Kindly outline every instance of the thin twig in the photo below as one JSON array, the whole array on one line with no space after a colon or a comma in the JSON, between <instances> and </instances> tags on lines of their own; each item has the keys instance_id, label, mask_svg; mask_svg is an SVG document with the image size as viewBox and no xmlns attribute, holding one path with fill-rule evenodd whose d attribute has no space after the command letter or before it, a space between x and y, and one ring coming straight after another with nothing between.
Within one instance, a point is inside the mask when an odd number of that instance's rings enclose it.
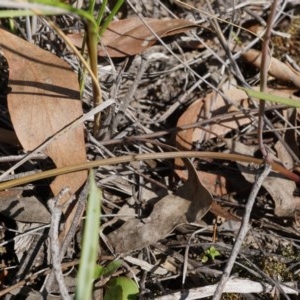
<instances>
[{"instance_id":1,"label":"thin twig","mask_svg":"<svg viewBox=\"0 0 300 300\"><path fill-rule=\"evenodd\" d=\"M115 118L113 125L113 132L117 132L117 127L122 118L125 114L128 107L130 103L133 99L133 97L136 91L148 64L147 63L147 58L143 56L141 56L141 62L139 68L139 69L134 80L132 84L129 88L120 106L119 111L116 117Z\"/></svg>"},{"instance_id":2,"label":"thin twig","mask_svg":"<svg viewBox=\"0 0 300 300\"><path fill-rule=\"evenodd\" d=\"M188 261L190 245L191 245L191 241L194 237L195 235L208 229L207 227L203 227L205 228L201 228L192 233L190 237L189 238L188 242L185 249L184 260L182 275L182 284L184 287L186 277L187 275Z\"/></svg>"},{"instance_id":3,"label":"thin twig","mask_svg":"<svg viewBox=\"0 0 300 300\"><path fill-rule=\"evenodd\" d=\"M51 217L51 225L49 234L50 238L50 245L52 261L54 273L60 289L62 299L71 300L69 293L64 281L61 264L61 255L59 239L58 240L59 232L59 227L62 211L61 207L58 206L59 200L62 197L68 192L68 189L63 189L58 195L58 196L53 198L48 201L48 206L52 214Z\"/></svg>"},{"instance_id":4,"label":"thin twig","mask_svg":"<svg viewBox=\"0 0 300 300\"><path fill-rule=\"evenodd\" d=\"M240 250L245 237L248 231L249 225L250 215L257 195L261 187L263 182L268 175L271 170L270 164L266 164L263 171L257 179L253 186L252 190L249 196L245 210L245 214L244 214L239 232L231 254L224 271L222 276L219 282L215 293L212 300L220 300L225 286L228 280L236 259Z\"/></svg>"},{"instance_id":5,"label":"thin twig","mask_svg":"<svg viewBox=\"0 0 300 300\"><path fill-rule=\"evenodd\" d=\"M43 228L40 235L36 234L28 250L27 254L24 254L24 257L22 257L22 260L18 271L14 278L14 282L16 282L25 278L26 276L30 271L36 259L41 247L44 242L46 238L46 233L48 229L47 228ZM21 238L23 237L18 236Z\"/></svg>"},{"instance_id":6,"label":"thin twig","mask_svg":"<svg viewBox=\"0 0 300 300\"><path fill-rule=\"evenodd\" d=\"M261 67L260 78L260 92L264 92L267 86L268 72L271 60L270 53L269 43L270 43L272 28L275 17L278 0L274 0L271 7L271 11L267 21L267 25L263 40L262 55ZM258 133L259 146L264 158L269 162L268 153L264 145L263 138L264 117L265 111L265 101L261 100L260 99L259 108Z\"/></svg>"},{"instance_id":7,"label":"thin twig","mask_svg":"<svg viewBox=\"0 0 300 300\"><path fill-rule=\"evenodd\" d=\"M77 209L74 215L71 226L64 240L60 249L59 258L60 262L60 264L66 251L72 239L73 239L77 229L77 227L84 211L85 207L85 202L87 197L88 185L88 181L87 181L80 194L78 198L77 207ZM51 273L47 278L45 286L45 289L49 291L51 288L54 281L54 276L55 276L54 272L51 272Z\"/></svg>"}]
</instances>

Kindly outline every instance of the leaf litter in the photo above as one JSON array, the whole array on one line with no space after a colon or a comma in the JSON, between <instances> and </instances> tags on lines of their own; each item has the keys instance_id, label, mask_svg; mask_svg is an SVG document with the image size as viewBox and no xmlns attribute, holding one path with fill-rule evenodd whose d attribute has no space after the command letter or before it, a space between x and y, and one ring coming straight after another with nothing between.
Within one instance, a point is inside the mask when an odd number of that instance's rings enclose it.
<instances>
[{"instance_id":1,"label":"leaf litter","mask_svg":"<svg viewBox=\"0 0 300 300\"><path fill-rule=\"evenodd\" d=\"M75 129L77 135L55 141L43 151L57 166L133 153L147 153L167 151L161 144L176 146L180 150L193 150L229 153L237 152L256 157L260 156L257 137L258 107L237 85L243 85L258 89L259 62L253 63L261 48L260 40L247 52L240 52L255 40L248 32L232 27L233 33L228 30L229 25L218 20L220 29L216 29L210 19L202 18L197 11L170 1L153 3L145 0L134 5L136 12L126 4L123 12L131 17L111 23L111 28L118 37L107 31L99 45L99 68L104 99L114 99L116 104L105 111L104 125L105 139L96 139L91 135L92 120ZM233 246L253 183L260 170L256 165L212 159L207 159L153 161L102 167L97 170L97 181L103 192L100 263L105 265L120 254L127 263L127 269L122 270L122 275L135 276L140 283L140 297L163 299L169 293L179 300L183 295L183 287L200 298L205 295L203 287L214 290ZM34 34L35 43L48 51L42 50L2 30L0 36L2 54L9 66L8 92L1 91L1 99L7 98L8 105L2 102L1 128L15 130L18 140L12 136L10 144L1 139L1 167L3 172L13 164L13 157L30 151L70 122L92 107L91 85L88 78L81 103L76 75L62 59L68 61L76 72L79 68L78 62L43 20L37 22L40 31ZM234 270L239 280L250 278L246 284L252 288L251 297L262 297L261 288L254 284L262 282L273 286L278 293L292 293L296 290L281 290L282 282L291 286L299 280L299 209L298 184L273 173L264 183L253 210L248 232ZM16 238L25 231L38 230L37 223L42 220L48 221L47 200L66 186L71 186L72 193L79 192L76 201L87 196L79 188L85 177L83 173L81 178L75 174L68 175L67 181L55 180L59 184L54 188L54 182L42 182L42 188L36 183L0 194L1 198L6 199L1 206L4 233L11 232L11 222L19 222L20 233L14 233ZM299 164L299 110L267 103L266 114L267 122L263 133L264 141L272 155L288 169L297 171ZM298 99L298 74L292 61L279 56L271 60L268 93ZM4 260L4 268L16 264L18 270L10 272L10 277L25 278L27 274L21 261L32 260L26 269L50 268L51 263L46 242L36 255L29 251L39 240L33 238L24 240L25 249L19 239L14 250L19 257ZM222 10L221 17L247 27L247 23L258 23L254 15L264 16L269 13L270 1L260 4L247 3L238 10L227 3L222 6L212 0L211 7L202 1L201 9L216 15ZM21 175L25 172L36 172L54 166L49 160L33 158L15 172ZM81 234L80 227L76 225L77 233L63 256L62 264L78 259ZM66 28L79 21L70 16L55 17L55 21ZM202 259L212 246L222 255L206 260ZM227 39L230 53L217 41L221 34ZM67 288L72 292L74 275L66 275ZM3 289L14 284L7 275L1 282ZM285 7L283 13L296 17L298 11ZM29 295L39 294L36 286L29 284ZM56 285L48 285L48 293L59 293ZM185 286L181 285L182 270L187 267ZM242 299L242 291L236 287L229 292L236 292L237 299ZM3 238L6 253L13 245ZM80 40L81 33L73 30L69 30ZM15 20L19 28L25 28L21 20ZM271 291L263 299L275 299ZM275 30L282 30L279 20ZM147 63L145 69L141 62L145 58ZM129 98L129 89L136 91ZM152 28L153 33L146 27L145 22ZM141 21L138 11L144 13ZM41 274L40 281L47 285ZM52 193L45 191L50 185ZM291 41L299 39L291 35ZM49 49L58 56L50 55ZM34 109L34 113L25 113Z\"/></svg>"}]
</instances>

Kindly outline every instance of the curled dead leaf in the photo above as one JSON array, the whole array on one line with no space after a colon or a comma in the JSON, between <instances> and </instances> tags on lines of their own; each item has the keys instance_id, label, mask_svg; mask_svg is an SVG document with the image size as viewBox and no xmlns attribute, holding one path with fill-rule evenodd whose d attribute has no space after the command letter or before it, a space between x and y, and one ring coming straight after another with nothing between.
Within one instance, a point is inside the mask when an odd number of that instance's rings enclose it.
<instances>
[{"instance_id":1,"label":"curled dead leaf","mask_svg":"<svg viewBox=\"0 0 300 300\"><path fill-rule=\"evenodd\" d=\"M290 66L280 61L279 59L272 57L270 63L269 70L268 68L268 73L278 79L287 82L292 82L296 87L300 88L300 76L299 72L298 72ZM241 55L246 59L247 62L251 63L258 68L262 67L261 66L261 62L262 58L261 52L253 49L251 49Z\"/></svg>"}]
</instances>

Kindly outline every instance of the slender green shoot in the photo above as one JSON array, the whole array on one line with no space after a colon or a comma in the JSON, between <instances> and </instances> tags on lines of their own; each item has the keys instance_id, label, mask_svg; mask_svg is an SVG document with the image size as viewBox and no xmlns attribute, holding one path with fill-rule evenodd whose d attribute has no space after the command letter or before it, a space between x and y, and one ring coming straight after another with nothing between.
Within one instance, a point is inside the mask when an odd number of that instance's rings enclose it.
<instances>
[{"instance_id":1,"label":"slender green shoot","mask_svg":"<svg viewBox=\"0 0 300 300\"><path fill-rule=\"evenodd\" d=\"M102 4L98 13L98 15L96 21L96 22L99 27L103 19L105 11L106 5L107 7L108 0L103 0Z\"/></svg>"},{"instance_id":2,"label":"slender green shoot","mask_svg":"<svg viewBox=\"0 0 300 300\"><path fill-rule=\"evenodd\" d=\"M255 91L251 89L239 87L241 89L245 91L249 97L251 97L255 98L259 100L269 101L271 102L278 103L292 107L296 108L300 108L300 101L292 99L274 95L275 94L271 94L264 92Z\"/></svg>"},{"instance_id":3,"label":"slender green shoot","mask_svg":"<svg viewBox=\"0 0 300 300\"><path fill-rule=\"evenodd\" d=\"M89 176L89 186L90 184L89 192L84 229L82 245L82 251L80 261L78 274L77 279L77 284L76 289L75 300L90 300L92 297L94 278L95 280L95 273L97 258L99 254L99 238L100 216L100 210L102 195L101 190L97 186L95 180L94 173L91 169Z\"/></svg>"},{"instance_id":4,"label":"slender green shoot","mask_svg":"<svg viewBox=\"0 0 300 300\"><path fill-rule=\"evenodd\" d=\"M124 2L124 0L118 0L108 17L106 18L104 22L101 26L99 32L99 33L100 38L103 34L107 29L107 28L116 14L117 14Z\"/></svg>"}]
</instances>

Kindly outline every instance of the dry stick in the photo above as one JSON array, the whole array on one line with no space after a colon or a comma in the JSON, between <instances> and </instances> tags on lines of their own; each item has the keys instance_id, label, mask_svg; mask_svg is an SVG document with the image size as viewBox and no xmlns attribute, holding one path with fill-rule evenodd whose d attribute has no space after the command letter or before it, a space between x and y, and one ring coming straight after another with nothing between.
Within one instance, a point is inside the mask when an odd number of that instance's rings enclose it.
<instances>
[{"instance_id":1,"label":"dry stick","mask_svg":"<svg viewBox=\"0 0 300 300\"><path fill-rule=\"evenodd\" d=\"M101 104L102 100L102 92L99 84L98 65L97 47L98 43L98 30L91 22L87 21L86 28L87 26L87 45L90 63L91 69L93 73L97 80L97 82L92 82L93 99L94 107L95 107ZM99 132L101 124L101 114L97 113L94 118L94 126L93 131L95 138Z\"/></svg>"},{"instance_id":2,"label":"dry stick","mask_svg":"<svg viewBox=\"0 0 300 300\"><path fill-rule=\"evenodd\" d=\"M112 140L102 141L98 141L98 144L103 145L112 145L127 142L135 141L141 139L148 138L146 139L153 138L157 138L176 133L184 130L196 128L200 128L203 126L211 124L222 124L222 121L227 121L233 119L237 121L246 117L249 118L253 117L258 113L258 109L254 108L243 112L237 111L228 113L224 115L220 115L214 116L208 119L201 120L190 124L182 125L179 127L174 127L159 131L153 133L136 135L131 136L122 138L116 138ZM277 105L276 108L283 108L283 105ZM266 110L271 110L271 108L267 106Z\"/></svg>"},{"instance_id":3,"label":"dry stick","mask_svg":"<svg viewBox=\"0 0 300 300\"><path fill-rule=\"evenodd\" d=\"M19 161L25 157L25 155L8 155L10 156L6 156L0 157L0 163L12 162ZM45 154L39 153L32 157L33 160L43 160L47 158L47 156Z\"/></svg>"},{"instance_id":4,"label":"dry stick","mask_svg":"<svg viewBox=\"0 0 300 300\"><path fill-rule=\"evenodd\" d=\"M220 95L225 99L229 98L228 97L216 87L207 80L202 76L201 76L194 70L185 62L167 45L157 34L150 25L148 25L147 21L143 16L142 14L138 12L134 5L131 2L131 0L127 0L127 3L139 18L152 34L160 43L160 44L164 46L167 51L179 62L197 78L200 79L206 84Z\"/></svg>"},{"instance_id":5,"label":"dry stick","mask_svg":"<svg viewBox=\"0 0 300 300\"><path fill-rule=\"evenodd\" d=\"M132 100L135 93L139 84L140 84L142 77L145 72L147 65L147 59L146 57L142 55L141 60L141 64L140 64L138 72L131 86L129 87L127 92L120 106L119 111L116 117L115 118L112 129L114 134L117 130L117 127L123 116L124 116L129 105Z\"/></svg>"},{"instance_id":6,"label":"dry stick","mask_svg":"<svg viewBox=\"0 0 300 300\"><path fill-rule=\"evenodd\" d=\"M254 294L252 293L260 294L271 293L274 289L272 285L265 283L242 278L230 278L226 284L224 292L229 293ZM179 300L183 299L188 300L203 299L209 297L213 295L217 285L213 284L200 287L196 288L192 288L186 291L181 291L170 294L155 297L154 300ZM298 293L294 283L290 282L286 284L279 284L285 293L289 293L294 295L298 295Z\"/></svg>"},{"instance_id":7,"label":"dry stick","mask_svg":"<svg viewBox=\"0 0 300 300\"><path fill-rule=\"evenodd\" d=\"M240 250L245 237L248 231L250 217L255 200L258 193L265 179L268 175L271 170L271 166L268 164L266 164L264 169L254 184L248 199L247 204L245 208L245 213L243 217L240 229L229 259L227 263L224 271L218 284L217 288L213 297L213 300L217 300L221 299L222 293L224 289L225 285L228 280L236 259Z\"/></svg>"},{"instance_id":8,"label":"dry stick","mask_svg":"<svg viewBox=\"0 0 300 300\"><path fill-rule=\"evenodd\" d=\"M85 208L85 202L87 198L88 186L88 181L87 181L80 194L78 198L77 207L71 226L64 240L60 249L59 257L59 261L61 262L66 251L77 230L77 227L82 216ZM44 285L46 290L50 292L52 285L54 281L54 276L55 276L54 272L51 272L48 277L47 276L46 282Z\"/></svg>"},{"instance_id":9,"label":"dry stick","mask_svg":"<svg viewBox=\"0 0 300 300\"><path fill-rule=\"evenodd\" d=\"M182 275L182 286L184 286L186 277L187 275L188 264L189 252L190 247L192 243L191 242L195 235L201 232L205 231L211 227L213 226L206 226L206 227L198 229L199 230L194 231L191 235L188 240L188 242L185 249L184 260Z\"/></svg>"},{"instance_id":10,"label":"dry stick","mask_svg":"<svg viewBox=\"0 0 300 300\"><path fill-rule=\"evenodd\" d=\"M32 274L27 275L25 279L17 282L17 283L13 285L6 288L4 288L1 290L0 291L0 297L1 297L9 293L10 293L16 289L25 285L29 282L32 282L39 277L41 277L49 274L52 270L48 269L50 268L47 268L40 270ZM80 259L65 263L62 264L63 269L65 270L69 268L79 264L79 260ZM112 259L114 258L109 258Z\"/></svg>"},{"instance_id":11,"label":"dry stick","mask_svg":"<svg viewBox=\"0 0 300 300\"><path fill-rule=\"evenodd\" d=\"M97 167L143 160L163 159L182 158L192 158L190 157L217 159L233 161L241 161L249 163L259 164L260 165L264 163L263 159L253 157L244 155L213 152L185 151L175 152L149 153L145 154L134 154L98 160L70 166L58 168L37 173L32 175L22 177L11 181L1 182L0 185L0 191L13 187L29 183L34 181L48 178L69 173L86 170ZM273 170L278 172L290 179L300 184L300 177L296 174L288 170L279 163L273 161L270 165L272 166Z\"/></svg>"},{"instance_id":12,"label":"dry stick","mask_svg":"<svg viewBox=\"0 0 300 300\"><path fill-rule=\"evenodd\" d=\"M62 299L65 300L71 300L69 293L64 281L61 264L61 260L60 245L58 237L59 235L59 226L62 212L62 208L58 206L59 200L62 197L68 192L68 188L64 188L57 196L53 198L48 201L48 206L51 212L51 223L49 235L51 243L50 244L51 254L54 273L60 290Z\"/></svg>"},{"instance_id":13,"label":"dry stick","mask_svg":"<svg viewBox=\"0 0 300 300\"><path fill-rule=\"evenodd\" d=\"M265 91L267 84L268 71L271 61L269 45L271 34L273 22L275 17L277 4L278 0L274 0L271 7L271 11L267 23L267 27L264 36L263 40L262 57L261 65L260 82L260 91L263 92ZM265 112L265 101L261 100L260 99L259 108L258 131L258 136L259 146L262 154L266 161L270 163L270 159L268 156L268 152L265 147L263 139L264 116Z\"/></svg>"},{"instance_id":14,"label":"dry stick","mask_svg":"<svg viewBox=\"0 0 300 300\"><path fill-rule=\"evenodd\" d=\"M217 37L223 48L229 58L231 69L233 69L234 72L237 78L243 83L245 83L246 82L243 75L242 74L238 65L233 57L233 56L230 49L228 41L226 41L226 40L221 29L217 20L214 16L212 16L211 21L212 24L216 32L217 36ZM213 11L213 10L210 3L207 0L207 4L211 12Z\"/></svg>"},{"instance_id":15,"label":"dry stick","mask_svg":"<svg viewBox=\"0 0 300 300\"><path fill-rule=\"evenodd\" d=\"M18 281L24 279L29 272L36 259L40 249L41 245L44 243L46 234L47 228L44 228L40 235L35 235L33 240L27 253L25 257L23 258L22 258L20 266L18 271L14 278L14 281Z\"/></svg>"}]
</instances>

